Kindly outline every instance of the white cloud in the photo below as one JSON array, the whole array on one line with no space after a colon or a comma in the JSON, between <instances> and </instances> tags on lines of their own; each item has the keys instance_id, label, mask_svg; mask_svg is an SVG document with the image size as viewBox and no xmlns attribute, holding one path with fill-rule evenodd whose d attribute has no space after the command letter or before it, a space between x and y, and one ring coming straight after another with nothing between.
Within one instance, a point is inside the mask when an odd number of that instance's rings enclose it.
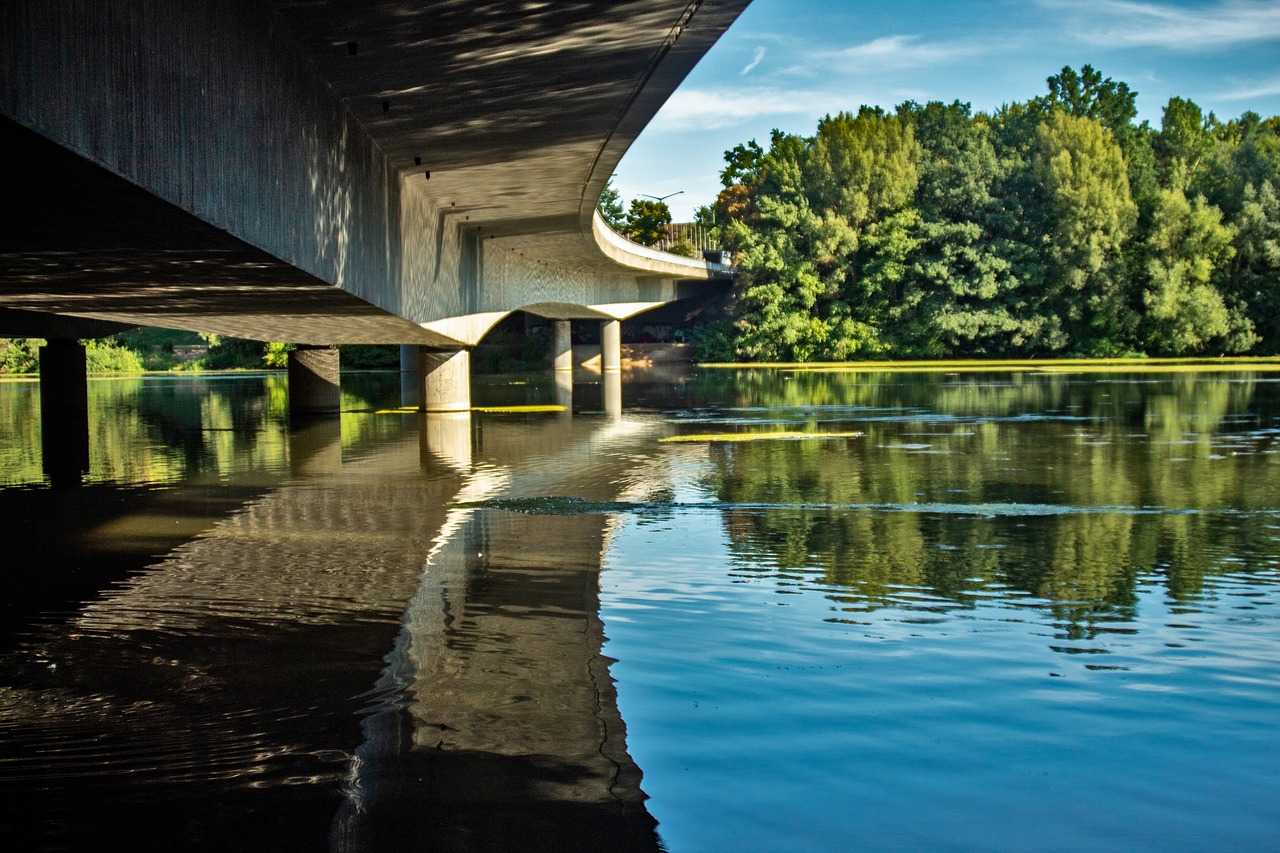
<instances>
[{"instance_id":1,"label":"white cloud","mask_svg":"<svg viewBox=\"0 0 1280 853\"><path fill-rule=\"evenodd\" d=\"M974 56L984 52L984 48L974 43L960 44L940 42L920 43L917 35L896 35L878 38L865 43L833 51L822 52L817 58L821 62L834 63L845 71L880 70L891 68L916 68L943 63L954 59Z\"/></svg>"},{"instance_id":2,"label":"white cloud","mask_svg":"<svg viewBox=\"0 0 1280 853\"><path fill-rule=\"evenodd\" d=\"M761 116L809 114L818 115L831 111L831 104L839 102L832 94L818 91L787 91L775 89L735 89L728 91L681 88L675 92L647 128L645 133L724 128Z\"/></svg>"},{"instance_id":3,"label":"white cloud","mask_svg":"<svg viewBox=\"0 0 1280 853\"><path fill-rule=\"evenodd\" d=\"M1041 6L1064 15L1067 27L1081 40L1102 46L1121 47L1159 47L1177 50L1197 50L1280 39L1280 4L1270 0L1223 0L1211 6L1192 8L1161 3L1130 0L1084 0L1078 3L1067 0L1038 0Z\"/></svg>"},{"instance_id":4,"label":"white cloud","mask_svg":"<svg viewBox=\"0 0 1280 853\"><path fill-rule=\"evenodd\" d=\"M1269 81L1253 84L1217 94L1216 98L1229 101L1256 100L1280 95L1280 78Z\"/></svg>"},{"instance_id":5,"label":"white cloud","mask_svg":"<svg viewBox=\"0 0 1280 853\"><path fill-rule=\"evenodd\" d=\"M750 63L745 66L740 73L744 76L748 74L758 66L763 59L766 53L766 47L760 46L756 48L753 58Z\"/></svg>"}]
</instances>

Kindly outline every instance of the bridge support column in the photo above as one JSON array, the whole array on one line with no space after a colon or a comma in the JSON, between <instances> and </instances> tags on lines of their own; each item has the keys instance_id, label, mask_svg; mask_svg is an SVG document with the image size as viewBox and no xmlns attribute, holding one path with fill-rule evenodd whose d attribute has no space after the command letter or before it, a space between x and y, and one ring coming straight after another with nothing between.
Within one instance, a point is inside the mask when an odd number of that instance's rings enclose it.
<instances>
[{"instance_id":1,"label":"bridge support column","mask_svg":"<svg viewBox=\"0 0 1280 853\"><path fill-rule=\"evenodd\" d=\"M289 407L291 414L309 416L338 414L340 410L340 356L336 347L300 345L288 353L288 365Z\"/></svg>"},{"instance_id":2,"label":"bridge support column","mask_svg":"<svg viewBox=\"0 0 1280 853\"><path fill-rule=\"evenodd\" d=\"M602 374L603 394L603 406L606 415L611 418L620 418L622 414L622 382L620 370L607 371Z\"/></svg>"},{"instance_id":3,"label":"bridge support column","mask_svg":"<svg viewBox=\"0 0 1280 853\"><path fill-rule=\"evenodd\" d=\"M430 413L469 412L471 407L470 386L470 350L433 350L420 347L418 356L420 387L420 410Z\"/></svg>"},{"instance_id":4,"label":"bridge support column","mask_svg":"<svg viewBox=\"0 0 1280 853\"><path fill-rule=\"evenodd\" d=\"M86 349L75 339L51 339L40 350L42 468L54 487L79 484L83 474L89 471L89 444Z\"/></svg>"},{"instance_id":5,"label":"bridge support column","mask_svg":"<svg viewBox=\"0 0 1280 853\"><path fill-rule=\"evenodd\" d=\"M621 323L617 320L607 320L601 322L601 367L604 372L618 372L621 368Z\"/></svg>"},{"instance_id":6,"label":"bridge support column","mask_svg":"<svg viewBox=\"0 0 1280 853\"><path fill-rule=\"evenodd\" d=\"M567 414L572 414L573 398L573 377L572 372L559 370L554 373L554 405L562 406Z\"/></svg>"},{"instance_id":7,"label":"bridge support column","mask_svg":"<svg viewBox=\"0 0 1280 853\"><path fill-rule=\"evenodd\" d=\"M419 345L400 345L400 364L401 406L406 408L411 407L418 408L420 400L419 389L420 384L419 373Z\"/></svg>"},{"instance_id":8,"label":"bridge support column","mask_svg":"<svg viewBox=\"0 0 1280 853\"><path fill-rule=\"evenodd\" d=\"M574 366L573 362L571 320L553 320L552 354L554 370L558 372L572 372Z\"/></svg>"}]
</instances>

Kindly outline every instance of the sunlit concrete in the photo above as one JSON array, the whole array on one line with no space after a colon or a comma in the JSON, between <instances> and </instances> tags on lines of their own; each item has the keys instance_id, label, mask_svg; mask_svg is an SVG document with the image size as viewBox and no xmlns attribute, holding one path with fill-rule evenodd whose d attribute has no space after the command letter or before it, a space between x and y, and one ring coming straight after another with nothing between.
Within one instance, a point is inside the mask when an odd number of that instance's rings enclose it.
<instances>
[{"instance_id":1,"label":"sunlit concrete","mask_svg":"<svg viewBox=\"0 0 1280 853\"><path fill-rule=\"evenodd\" d=\"M689 294L722 269L629 245L610 233L594 212L598 196L624 152L683 78L750 0L625 0L596 4L441 0L411 4L341 0L195 0L177 5L159 0L14 0L0 7L0 136L7 152L0 170L8 195L0 220L0 309L27 311L26 318L64 316L307 343L402 343L444 348L473 345L502 317L521 308L554 319L618 319Z\"/></svg>"}]
</instances>

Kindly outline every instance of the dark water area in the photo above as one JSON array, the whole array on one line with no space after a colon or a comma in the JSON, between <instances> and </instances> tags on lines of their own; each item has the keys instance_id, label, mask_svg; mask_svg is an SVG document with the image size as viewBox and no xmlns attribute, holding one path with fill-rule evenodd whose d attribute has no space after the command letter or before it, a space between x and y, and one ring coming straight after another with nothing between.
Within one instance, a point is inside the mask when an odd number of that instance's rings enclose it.
<instances>
[{"instance_id":1,"label":"dark water area","mask_svg":"<svg viewBox=\"0 0 1280 853\"><path fill-rule=\"evenodd\" d=\"M342 417L290 424L284 378L270 375L92 380L86 471L81 447L42 446L38 384L0 383L0 539L5 554L0 629L0 839L20 850L860 850L1265 851L1280 837L1280 374L1224 371L1096 373L707 370L628 374L618 415L601 383L580 376L570 411L482 412L451 419L400 413L398 374L345 375ZM478 377L473 393L477 407L542 405L565 399L547 376Z\"/></svg>"}]
</instances>

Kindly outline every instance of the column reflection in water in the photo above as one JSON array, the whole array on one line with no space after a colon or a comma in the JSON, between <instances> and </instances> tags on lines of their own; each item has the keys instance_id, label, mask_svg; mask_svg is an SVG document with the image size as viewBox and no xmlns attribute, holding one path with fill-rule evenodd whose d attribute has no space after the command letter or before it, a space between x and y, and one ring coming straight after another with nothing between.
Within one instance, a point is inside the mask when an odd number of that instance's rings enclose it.
<instances>
[{"instance_id":1,"label":"column reflection in water","mask_svg":"<svg viewBox=\"0 0 1280 853\"><path fill-rule=\"evenodd\" d=\"M554 374L554 404L563 407L567 416L571 416L573 407L573 374L569 371L561 371L557 370Z\"/></svg>"},{"instance_id":2,"label":"column reflection in water","mask_svg":"<svg viewBox=\"0 0 1280 853\"><path fill-rule=\"evenodd\" d=\"M290 471L294 476L319 476L336 474L341 470L342 462L341 431L341 419L331 417L318 419L294 419L301 421L300 425L290 430L288 438L289 461Z\"/></svg>"},{"instance_id":3,"label":"column reflection in water","mask_svg":"<svg viewBox=\"0 0 1280 853\"><path fill-rule=\"evenodd\" d=\"M431 460L463 473L471 467L473 457L472 436L472 418L470 412L440 412L419 416L421 459L424 467L430 467Z\"/></svg>"},{"instance_id":4,"label":"column reflection in water","mask_svg":"<svg viewBox=\"0 0 1280 853\"><path fill-rule=\"evenodd\" d=\"M334 821L330 848L341 853L426 845L431 849L657 851L655 822L645 809L639 770L626 751L625 731L603 647L598 590L607 519L601 514L530 514L459 505L514 494L561 494L576 477L575 493L601 500L617 493L604 477L598 487L581 480L581 459L598 446L604 424L582 429L555 418L533 437L523 428L509 437L499 424L486 448L518 449L534 461L528 466L477 465L459 490L441 532L426 557L419 586L404 614L402 628L375 692L381 703L363 722L365 740L351 760L344 804Z\"/></svg>"},{"instance_id":5,"label":"column reflection in water","mask_svg":"<svg viewBox=\"0 0 1280 853\"><path fill-rule=\"evenodd\" d=\"M612 418L621 418L623 409L622 398L622 381L620 372L608 371L603 374L602 381L605 413Z\"/></svg>"}]
</instances>

